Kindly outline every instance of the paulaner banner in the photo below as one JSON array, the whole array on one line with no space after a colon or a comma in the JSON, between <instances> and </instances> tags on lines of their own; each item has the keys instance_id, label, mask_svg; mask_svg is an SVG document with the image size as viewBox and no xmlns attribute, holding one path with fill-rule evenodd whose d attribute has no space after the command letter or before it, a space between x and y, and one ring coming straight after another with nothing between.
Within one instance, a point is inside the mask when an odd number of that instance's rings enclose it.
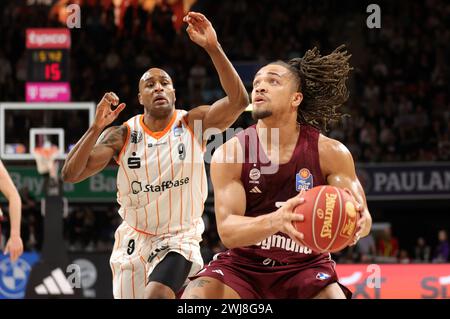
<instances>
[{"instance_id":1,"label":"paulaner banner","mask_svg":"<svg viewBox=\"0 0 450 319\"><path fill-rule=\"evenodd\" d=\"M405 200L428 199L450 199L450 163L445 162L441 163L407 163L385 164L361 164L357 165L357 174L364 188L368 200Z\"/></svg>"}]
</instances>

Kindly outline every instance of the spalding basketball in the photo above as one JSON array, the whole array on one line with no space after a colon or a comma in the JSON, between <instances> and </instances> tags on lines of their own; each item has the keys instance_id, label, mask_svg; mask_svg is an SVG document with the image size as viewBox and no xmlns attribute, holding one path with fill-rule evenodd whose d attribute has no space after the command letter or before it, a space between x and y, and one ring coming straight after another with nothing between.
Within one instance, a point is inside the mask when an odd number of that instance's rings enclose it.
<instances>
[{"instance_id":1,"label":"spalding basketball","mask_svg":"<svg viewBox=\"0 0 450 319\"><path fill-rule=\"evenodd\" d=\"M316 252L334 252L342 250L349 245L356 232L356 227L359 216L356 210L356 203L350 193L340 188L327 185L315 187L305 192L304 196L305 202L295 208L295 212L304 215L304 221L300 222L293 222L293 224L299 232L304 234L303 244Z\"/></svg>"}]
</instances>

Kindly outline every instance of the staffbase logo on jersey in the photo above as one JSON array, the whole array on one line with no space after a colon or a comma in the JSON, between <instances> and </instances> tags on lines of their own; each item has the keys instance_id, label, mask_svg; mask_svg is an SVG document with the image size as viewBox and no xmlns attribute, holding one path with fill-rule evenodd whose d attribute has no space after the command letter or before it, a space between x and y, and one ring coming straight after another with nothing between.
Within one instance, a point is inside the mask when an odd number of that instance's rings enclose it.
<instances>
[{"instance_id":1,"label":"staffbase logo on jersey","mask_svg":"<svg viewBox=\"0 0 450 319\"><path fill-rule=\"evenodd\" d=\"M309 170L306 168L302 168L299 173L296 174L296 189L299 193L302 190L308 190L312 188L313 188L313 177Z\"/></svg>"},{"instance_id":2,"label":"staffbase logo on jersey","mask_svg":"<svg viewBox=\"0 0 450 319\"><path fill-rule=\"evenodd\" d=\"M178 187L189 183L189 177L186 177L186 178L178 180L172 181L165 181L163 182L159 185L153 185L145 184L147 185L142 185L142 183L137 181L133 181L131 184L132 193L134 194L138 194L140 192L162 192L173 187Z\"/></svg>"}]
</instances>

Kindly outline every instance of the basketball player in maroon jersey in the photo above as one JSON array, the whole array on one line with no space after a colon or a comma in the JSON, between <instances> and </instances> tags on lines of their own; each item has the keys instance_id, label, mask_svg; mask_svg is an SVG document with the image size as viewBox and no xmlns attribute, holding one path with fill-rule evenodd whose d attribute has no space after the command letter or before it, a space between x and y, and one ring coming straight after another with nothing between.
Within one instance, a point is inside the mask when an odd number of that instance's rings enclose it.
<instances>
[{"instance_id":1,"label":"basketball player in maroon jersey","mask_svg":"<svg viewBox=\"0 0 450 319\"><path fill-rule=\"evenodd\" d=\"M293 227L292 221L303 221L303 216L292 211L303 202L302 191L320 185L327 184L349 189L358 203L360 218L352 244L369 233L371 226L371 217L366 204L365 195L356 174L353 159L347 148L339 142L320 134L320 129L326 129L328 122L342 117L335 110L349 98L345 82L351 69L348 62L349 56L342 46L329 55L322 57L317 49L309 50L303 58L293 59L286 63L278 61L261 68L255 77L252 92L253 116L258 122L225 143L214 154L211 166L211 176L214 188L217 225L220 238L228 250L219 254L195 276L185 290L182 298L351 298L351 292L339 283L330 254L316 253L301 244L302 235ZM264 174L267 163L279 165L276 172ZM280 133L278 141L272 140L275 129Z\"/></svg>"}]
</instances>

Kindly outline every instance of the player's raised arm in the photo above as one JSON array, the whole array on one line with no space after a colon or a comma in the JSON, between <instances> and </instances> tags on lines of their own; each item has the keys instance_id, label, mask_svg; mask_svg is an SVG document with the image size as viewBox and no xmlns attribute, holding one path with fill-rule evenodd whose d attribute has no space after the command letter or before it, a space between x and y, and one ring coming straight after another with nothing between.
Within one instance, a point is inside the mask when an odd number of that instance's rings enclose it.
<instances>
[{"instance_id":1,"label":"player's raised arm","mask_svg":"<svg viewBox=\"0 0 450 319\"><path fill-rule=\"evenodd\" d=\"M189 112L189 122L193 124L193 120L202 120L203 131L212 127L217 128L222 131L229 127L245 109L249 103L248 93L238 74L222 49L221 45L218 41L216 33L210 21L202 14L194 12L190 12L185 16L184 20L188 25L187 32L191 40L200 46L204 48L211 58L219 76L221 84L227 96L217 101L210 106L208 105L201 106Z\"/></svg>"},{"instance_id":2,"label":"player's raised arm","mask_svg":"<svg viewBox=\"0 0 450 319\"><path fill-rule=\"evenodd\" d=\"M240 178L241 174L242 164L236 160L237 156L236 148L240 146L237 138L233 138L217 149L213 156L211 167L211 177L214 188L214 198L217 226L220 237L224 245L229 248L241 247L253 245L280 231L288 235L300 245L301 244L296 237L302 238L303 234L299 233L292 225L292 221L303 221L303 215L293 213L293 209L304 201L299 195L289 200L280 208L272 213L255 217L244 216L246 208L246 199L245 190Z\"/></svg>"},{"instance_id":3,"label":"player's raised arm","mask_svg":"<svg viewBox=\"0 0 450 319\"><path fill-rule=\"evenodd\" d=\"M8 201L9 205L10 231L10 236L5 247L4 254L10 253L10 258L13 262L18 259L23 252L23 243L22 243L20 227L21 223L21 204L22 204L20 196L7 171L2 162L0 160L0 191L5 197Z\"/></svg>"},{"instance_id":4,"label":"player's raised arm","mask_svg":"<svg viewBox=\"0 0 450 319\"><path fill-rule=\"evenodd\" d=\"M370 231L372 223L372 219L370 214L368 208L364 191L356 174L354 162L351 154L347 148L341 143L333 139L331 139L321 135L319 141L319 149L321 169L327 180L328 184L338 187L350 190L359 205L357 208L361 215L358 222L356 234L352 244L354 244L360 237L364 237L368 235Z\"/></svg>"},{"instance_id":5,"label":"player's raised arm","mask_svg":"<svg viewBox=\"0 0 450 319\"><path fill-rule=\"evenodd\" d=\"M123 126L114 126L109 128L102 133L105 127L113 122L125 107L124 103L119 104L119 99L115 93L111 92L105 94L97 106L94 122L83 136L69 153L62 169L62 177L64 181L74 183L79 182L100 171L107 165L114 156L118 156L123 145L127 134L127 128ZM110 106L118 106L113 110Z\"/></svg>"}]
</instances>

